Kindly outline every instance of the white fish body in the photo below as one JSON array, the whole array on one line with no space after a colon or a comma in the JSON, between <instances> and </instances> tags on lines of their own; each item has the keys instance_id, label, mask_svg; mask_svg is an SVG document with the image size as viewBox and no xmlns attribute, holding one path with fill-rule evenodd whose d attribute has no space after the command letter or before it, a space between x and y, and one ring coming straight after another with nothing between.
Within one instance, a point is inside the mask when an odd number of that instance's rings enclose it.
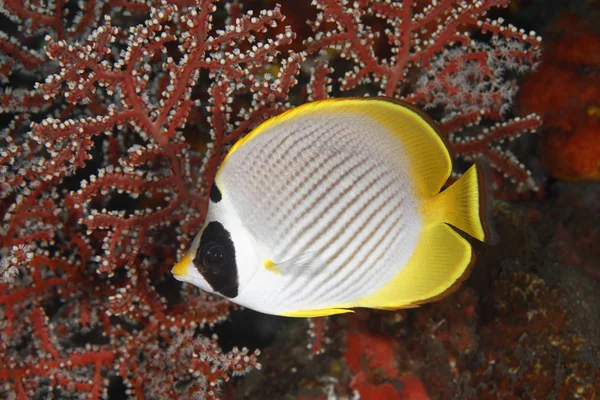
<instances>
[{"instance_id":1,"label":"white fish body","mask_svg":"<svg viewBox=\"0 0 600 400\"><path fill-rule=\"evenodd\" d=\"M311 103L287 112L266 122L234 146L218 171L206 221L186 257L174 269L175 277L224 296L239 304L264 313L294 316L317 316L349 311L353 307L394 308L409 307L439 296L451 289L467 270L472 258L471 245L444 222L452 223L480 239L487 235L480 217L481 200L476 169L469 170L464 181L471 191L462 205L456 203L457 194L447 190L452 196L437 195L451 172L451 157L431 122L424 115L406 104L379 99L341 99ZM228 262L211 271L202 265L202 256L212 244L229 241L222 249Z\"/></svg>"}]
</instances>

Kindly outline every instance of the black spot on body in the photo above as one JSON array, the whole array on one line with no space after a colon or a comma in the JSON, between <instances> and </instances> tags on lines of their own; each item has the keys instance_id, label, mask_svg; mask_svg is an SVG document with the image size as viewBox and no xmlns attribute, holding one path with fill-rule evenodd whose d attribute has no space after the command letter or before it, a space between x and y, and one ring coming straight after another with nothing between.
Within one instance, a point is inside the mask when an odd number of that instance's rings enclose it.
<instances>
[{"instance_id":1,"label":"black spot on body","mask_svg":"<svg viewBox=\"0 0 600 400\"><path fill-rule=\"evenodd\" d=\"M222 224L216 221L212 221L207 225L202 234L199 247L193 262L195 266L214 291L219 293L229 298L235 298L238 294L239 286L237 268L235 256L235 249L229 233Z\"/></svg>"},{"instance_id":2,"label":"black spot on body","mask_svg":"<svg viewBox=\"0 0 600 400\"><path fill-rule=\"evenodd\" d=\"M220 191L215 182L213 182L210 193L210 200L215 203L217 203L221 201L222 197L222 195Z\"/></svg>"}]
</instances>

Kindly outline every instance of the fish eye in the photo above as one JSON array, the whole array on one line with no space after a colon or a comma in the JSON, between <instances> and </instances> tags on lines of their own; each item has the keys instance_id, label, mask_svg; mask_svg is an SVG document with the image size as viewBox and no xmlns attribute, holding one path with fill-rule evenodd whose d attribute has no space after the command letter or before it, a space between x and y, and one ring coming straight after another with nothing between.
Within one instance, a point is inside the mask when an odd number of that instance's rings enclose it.
<instances>
[{"instance_id":1,"label":"fish eye","mask_svg":"<svg viewBox=\"0 0 600 400\"><path fill-rule=\"evenodd\" d=\"M225 247L218 243L210 242L201 247L201 254L202 264L207 268L212 270L216 270L223 266L226 262L226 254Z\"/></svg>"}]
</instances>

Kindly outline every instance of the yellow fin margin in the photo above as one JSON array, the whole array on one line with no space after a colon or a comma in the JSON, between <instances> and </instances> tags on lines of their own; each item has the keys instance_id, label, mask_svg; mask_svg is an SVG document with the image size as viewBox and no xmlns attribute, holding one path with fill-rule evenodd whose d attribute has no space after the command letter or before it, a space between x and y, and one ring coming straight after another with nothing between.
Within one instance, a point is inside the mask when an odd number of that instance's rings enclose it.
<instances>
[{"instance_id":1,"label":"yellow fin margin","mask_svg":"<svg viewBox=\"0 0 600 400\"><path fill-rule=\"evenodd\" d=\"M293 119L311 113L326 113L337 112L361 114L372 119L386 128L387 133L391 134L399 139L409 159L407 163L408 172L413 179L418 196L422 198L437 194L449 177L452 169L452 157L448 148L441 136L434 121L425 113L411 104L394 99L378 97L372 98L348 98L328 99L305 104L287 111L264 122L232 146L223 163L242 145L266 130Z\"/></svg>"},{"instance_id":2,"label":"yellow fin margin","mask_svg":"<svg viewBox=\"0 0 600 400\"><path fill-rule=\"evenodd\" d=\"M344 307L362 307L392 309L415 307L420 304L437 300L451 293L457 288L459 283L467 277L474 260L474 255L470 244L449 226L443 223L438 223L424 227L415 250L405 267L387 284L380 290L359 300L355 303L340 305Z\"/></svg>"},{"instance_id":3,"label":"yellow fin margin","mask_svg":"<svg viewBox=\"0 0 600 400\"><path fill-rule=\"evenodd\" d=\"M349 309L337 308L332 308L328 309L308 310L300 311L296 311L280 314L281 316L306 318L313 317L319 317L332 315L337 314L349 313L353 313L354 311Z\"/></svg>"},{"instance_id":4,"label":"yellow fin margin","mask_svg":"<svg viewBox=\"0 0 600 400\"><path fill-rule=\"evenodd\" d=\"M411 104L394 99L380 98L374 98L369 105L365 108L365 100L357 101L356 106L360 108L355 112L362 112L384 126L388 132L399 139L408 158L406 165L410 176L413 181L416 194L421 199L437 194L450 176L452 169L452 155L435 122L421 110Z\"/></svg>"}]
</instances>

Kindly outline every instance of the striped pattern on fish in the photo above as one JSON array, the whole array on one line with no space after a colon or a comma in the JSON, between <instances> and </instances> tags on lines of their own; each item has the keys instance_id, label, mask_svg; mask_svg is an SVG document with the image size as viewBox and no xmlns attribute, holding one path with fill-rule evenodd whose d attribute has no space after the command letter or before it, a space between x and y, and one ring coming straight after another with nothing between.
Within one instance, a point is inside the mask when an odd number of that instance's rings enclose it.
<instances>
[{"instance_id":1,"label":"striped pattern on fish","mask_svg":"<svg viewBox=\"0 0 600 400\"><path fill-rule=\"evenodd\" d=\"M318 273L304 278L301 271L272 277L283 281L273 286L274 291L262 291L265 302L281 305L284 310L298 303L314 308L333 302L350 302L378 289L398 271L389 264L404 265L414 249L420 228L416 200L406 170L406 162L400 140L391 133L380 134L385 127L375 124L366 116L343 112L319 118L316 125L314 115L304 116L278 129L267 129L240 148L225 163L219 173L218 186L227 188L228 195L238 200L233 206L238 214L244 216L249 231L260 244L268 259L278 262L296 258L307 252L317 254L311 260Z\"/></svg>"},{"instance_id":2,"label":"striped pattern on fish","mask_svg":"<svg viewBox=\"0 0 600 400\"><path fill-rule=\"evenodd\" d=\"M218 171L206 221L185 258L172 270L177 279L193 283L208 291L223 295L225 289L236 303L267 313L295 316L328 315L361 306L387 308L409 307L443 294L460 279L472 261L472 252L469 244L444 223L451 223L482 241L489 235L482 217L482 194L478 172L466 174L459 190L439 192L451 169L451 158L433 123L423 114L409 105L382 99L343 99L311 103L269 120L234 145ZM422 267L419 261L432 257L422 246L435 236L442 246L453 246L456 253L447 257L438 256ZM431 283L423 279L431 275Z\"/></svg>"}]
</instances>

